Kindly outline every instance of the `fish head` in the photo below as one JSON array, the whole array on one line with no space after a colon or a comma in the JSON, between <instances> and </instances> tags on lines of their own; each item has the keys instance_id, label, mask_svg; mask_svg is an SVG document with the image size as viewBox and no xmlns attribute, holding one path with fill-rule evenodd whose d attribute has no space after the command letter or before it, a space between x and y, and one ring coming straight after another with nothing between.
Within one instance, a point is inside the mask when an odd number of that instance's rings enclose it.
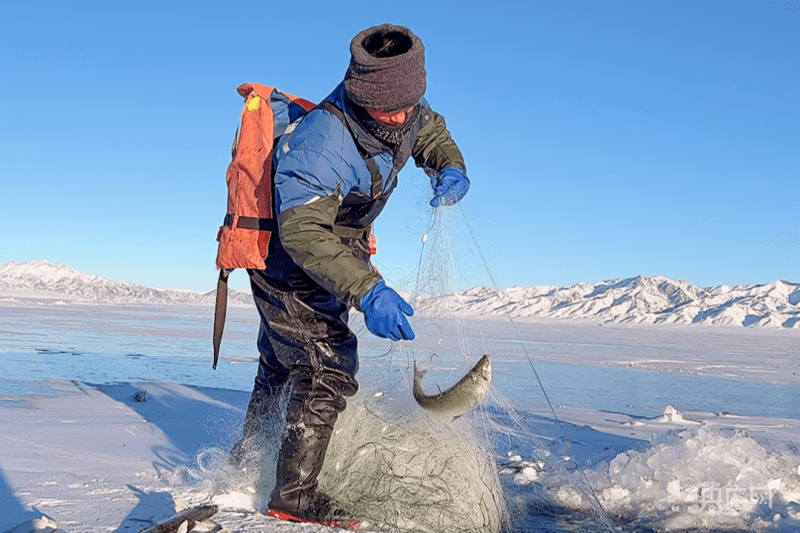
<instances>
[{"instance_id":1,"label":"fish head","mask_svg":"<svg viewBox=\"0 0 800 533\"><path fill-rule=\"evenodd\" d=\"M492 369L491 362L489 354L485 354L479 361L475 368L479 377L487 381L491 382L492 378Z\"/></svg>"}]
</instances>

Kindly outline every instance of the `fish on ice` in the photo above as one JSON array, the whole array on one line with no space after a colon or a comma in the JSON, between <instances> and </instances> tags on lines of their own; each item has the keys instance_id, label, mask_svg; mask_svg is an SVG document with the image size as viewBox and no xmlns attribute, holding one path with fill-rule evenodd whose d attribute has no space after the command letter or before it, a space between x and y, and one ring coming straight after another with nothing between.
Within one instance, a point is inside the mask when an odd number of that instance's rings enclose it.
<instances>
[{"instance_id":1,"label":"fish on ice","mask_svg":"<svg viewBox=\"0 0 800 533\"><path fill-rule=\"evenodd\" d=\"M153 526L140 531L140 533L179 533L182 531L186 532L192 529L195 523L208 519L216 514L218 510L218 505L209 504L190 508L178 513L167 519Z\"/></svg>"}]
</instances>

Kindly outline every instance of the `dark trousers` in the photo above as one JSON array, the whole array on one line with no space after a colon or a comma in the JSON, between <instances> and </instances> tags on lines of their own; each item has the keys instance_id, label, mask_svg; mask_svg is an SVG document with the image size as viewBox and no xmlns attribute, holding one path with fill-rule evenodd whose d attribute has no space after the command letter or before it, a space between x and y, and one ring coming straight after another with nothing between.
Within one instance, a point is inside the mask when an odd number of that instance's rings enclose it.
<instances>
[{"instance_id":1,"label":"dark trousers","mask_svg":"<svg viewBox=\"0 0 800 533\"><path fill-rule=\"evenodd\" d=\"M354 395L358 388L355 376L358 369L357 338L348 325L348 309L345 303L316 283L290 259L279 243L273 241L265 270L249 270L252 292L261 320L258 338L259 366L245 424L245 439L269 414L260 411L272 410L273 400L285 387L289 387L290 401L287 423L300 414L307 424L333 426L337 416L345 407L345 397Z\"/></svg>"},{"instance_id":2,"label":"dark trousers","mask_svg":"<svg viewBox=\"0 0 800 533\"><path fill-rule=\"evenodd\" d=\"M317 478L321 470L334 424L346 405L345 397L354 395L358 388L355 376L358 369L357 338L348 325L348 309L344 302L318 285L283 254L271 254L266 269L249 271L253 295L261 320L258 339L259 367L245 421L243 443L272 421L280 420L275 411L280 402L276 400L286 387L290 392L285 414L285 424L276 473L276 486L270 498L269 509L289 512L293 516L315 516L331 513L331 504L327 497L317 491Z\"/></svg>"},{"instance_id":3,"label":"dark trousers","mask_svg":"<svg viewBox=\"0 0 800 533\"><path fill-rule=\"evenodd\" d=\"M283 386L295 374L298 378L315 376L325 382L331 381L339 387L343 396L350 396L358 390L355 376L358 369L357 338L348 325L348 308L340 299L326 291L303 274L299 279L279 280L270 277L268 271L253 270L249 272L254 300L261 318L261 323L258 337L259 363L254 390L272 389Z\"/></svg>"}]
</instances>

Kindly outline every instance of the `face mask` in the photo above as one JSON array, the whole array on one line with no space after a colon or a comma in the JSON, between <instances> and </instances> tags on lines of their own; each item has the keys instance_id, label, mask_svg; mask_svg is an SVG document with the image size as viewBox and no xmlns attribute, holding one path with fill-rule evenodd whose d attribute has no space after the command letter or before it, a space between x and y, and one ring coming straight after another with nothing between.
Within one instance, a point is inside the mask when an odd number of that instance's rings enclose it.
<instances>
[{"instance_id":1,"label":"face mask","mask_svg":"<svg viewBox=\"0 0 800 533\"><path fill-rule=\"evenodd\" d=\"M415 105L408 113L404 123L397 125L391 125L382 123L375 120L364 108L354 104L351 101L351 105L354 110L356 117L370 134L392 148L395 148L401 144L410 131L421 111L420 104Z\"/></svg>"}]
</instances>

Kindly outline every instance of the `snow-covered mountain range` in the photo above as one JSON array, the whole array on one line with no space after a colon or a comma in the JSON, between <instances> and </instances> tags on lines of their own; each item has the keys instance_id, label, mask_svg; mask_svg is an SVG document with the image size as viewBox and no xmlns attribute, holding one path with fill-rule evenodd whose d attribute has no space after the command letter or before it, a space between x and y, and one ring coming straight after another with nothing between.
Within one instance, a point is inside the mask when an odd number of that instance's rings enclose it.
<instances>
[{"instance_id":1,"label":"snow-covered mountain range","mask_svg":"<svg viewBox=\"0 0 800 533\"><path fill-rule=\"evenodd\" d=\"M685 281L680 281L658 276L652 277L638 277L593 283L581 283L565 287L548 286L518 287L497 290L480 287L435 298L417 298L417 309L423 313L446 313L458 316L508 315L516 317L588 319L608 323L733 325L800 329L800 284L778 281L765 285L722 286L702 288Z\"/></svg>"},{"instance_id":2,"label":"snow-covered mountain range","mask_svg":"<svg viewBox=\"0 0 800 533\"><path fill-rule=\"evenodd\" d=\"M418 312L464 317L509 316L513 317L586 319L599 322L657 324L668 323L744 326L800 329L800 284L778 281L765 285L722 286L702 288L687 282L661 277L639 277L594 283L581 283L565 287L541 286L498 289L480 287L435 297L421 295L414 299ZM71 267L38 260L25 263L8 262L0 266L0 299L35 296L61 299L68 301L108 303L148 303L198 305L213 305L215 292L148 288L140 285L109 280L100 276L83 273ZM232 290L229 299L231 305L252 305L252 297L246 292Z\"/></svg>"},{"instance_id":3,"label":"snow-covered mountain range","mask_svg":"<svg viewBox=\"0 0 800 533\"><path fill-rule=\"evenodd\" d=\"M0 265L0 299L35 297L57 299L72 302L90 302L115 304L124 303L195 305L213 305L215 300L215 291L204 292L188 290L152 288L132 283L109 280L100 276L81 272L70 266L51 263L45 260L36 260L24 263L10 262ZM252 305L252 296L246 292L229 290L229 305Z\"/></svg>"}]
</instances>

